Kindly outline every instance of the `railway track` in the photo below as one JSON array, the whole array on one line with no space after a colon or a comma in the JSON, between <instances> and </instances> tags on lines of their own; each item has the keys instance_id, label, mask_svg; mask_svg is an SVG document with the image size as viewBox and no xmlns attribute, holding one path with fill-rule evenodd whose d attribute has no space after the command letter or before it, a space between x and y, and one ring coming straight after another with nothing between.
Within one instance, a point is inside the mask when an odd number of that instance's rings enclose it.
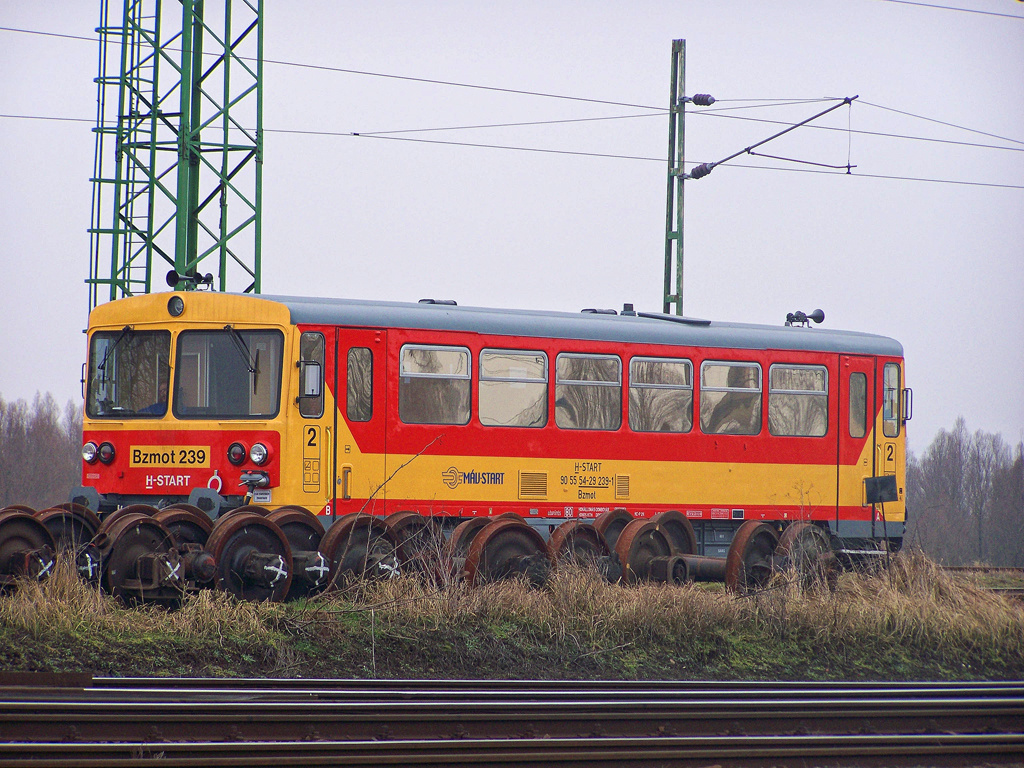
<instances>
[{"instance_id":1,"label":"railway track","mask_svg":"<svg viewBox=\"0 0 1024 768\"><path fill-rule=\"evenodd\" d=\"M966 684L871 684L611 682L200 680L50 678L38 680L22 676L0 687L0 766L70 766L405 765L778 765L1019 765L1024 751L1024 682Z\"/></svg>"},{"instance_id":2,"label":"railway track","mask_svg":"<svg viewBox=\"0 0 1024 768\"><path fill-rule=\"evenodd\" d=\"M1024 600L1024 568L1000 566L976 565L968 566L941 566L942 570L954 574L961 574L974 577L978 585L990 592L1019 600ZM985 583L993 579L997 580L996 583Z\"/></svg>"}]
</instances>

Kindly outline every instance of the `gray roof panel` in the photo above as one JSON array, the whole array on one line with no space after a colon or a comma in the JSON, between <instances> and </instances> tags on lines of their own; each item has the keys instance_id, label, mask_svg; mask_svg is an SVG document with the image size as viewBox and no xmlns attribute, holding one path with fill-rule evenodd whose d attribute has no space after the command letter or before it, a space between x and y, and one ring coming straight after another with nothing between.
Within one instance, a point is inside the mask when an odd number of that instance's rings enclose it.
<instances>
[{"instance_id":1,"label":"gray roof panel","mask_svg":"<svg viewBox=\"0 0 1024 768\"><path fill-rule=\"evenodd\" d=\"M688 346L753 349L784 349L903 357L903 346L893 338L865 333L825 329L700 321L678 322L652 312L641 316L484 308L452 305L263 295L259 298L281 302L288 307L293 323L474 332L481 334Z\"/></svg>"}]
</instances>

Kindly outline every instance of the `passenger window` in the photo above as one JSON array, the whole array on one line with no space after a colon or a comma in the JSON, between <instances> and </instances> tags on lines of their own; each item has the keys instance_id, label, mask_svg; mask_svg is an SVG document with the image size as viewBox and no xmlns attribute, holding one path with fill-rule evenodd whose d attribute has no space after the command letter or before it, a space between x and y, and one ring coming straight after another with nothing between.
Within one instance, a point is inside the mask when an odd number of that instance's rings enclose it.
<instances>
[{"instance_id":1,"label":"passenger window","mask_svg":"<svg viewBox=\"0 0 1024 768\"><path fill-rule=\"evenodd\" d=\"M547 421L547 383L548 379L547 356L542 352L537 352L491 349L480 352L479 404L478 408L480 423L488 426L543 427Z\"/></svg>"},{"instance_id":2,"label":"passenger window","mask_svg":"<svg viewBox=\"0 0 1024 768\"><path fill-rule=\"evenodd\" d=\"M630 362L629 405L629 424L631 429L638 432L669 432L684 433L692 430L693 395L692 364L686 359L633 358Z\"/></svg>"},{"instance_id":3,"label":"passenger window","mask_svg":"<svg viewBox=\"0 0 1024 768\"><path fill-rule=\"evenodd\" d=\"M900 432L900 375L899 366L894 363L886 363L883 370L883 432L886 437L897 437Z\"/></svg>"},{"instance_id":4,"label":"passenger window","mask_svg":"<svg viewBox=\"0 0 1024 768\"><path fill-rule=\"evenodd\" d=\"M555 410L557 426L561 428L593 430L617 430L621 425L621 361L617 356L562 353L556 359Z\"/></svg>"},{"instance_id":5,"label":"passenger window","mask_svg":"<svg viewBox=\"0 0 1024 768\"><path fill-rule=\"evenodd\" d=\"M300 395L298 404L300 415L310 418L317 418L323 415L324 404L323 383L324 357L325 343L323 334L315 332L305 332L300 335L300 356L299 367L300 383L299 387ZM321 380L319 390L319 395L313 396L301 396L305 384L306 368L306 363L313 363L319 366ZM313 367L309 366L312 374Z\"/></svg>"},{"instance_id":6,"label":"passenger window","mask_svg":"<svg viewBox=\"0 0 1024 768\"><path fill-rule=\"evenodd\" d=\"M349 348L347 359L347 416L350 421L357 422L366 422L371 420L373 412L372 392L373 372L373 357L372 352L369 348L359 347Z\"/></svg>"},{"instance_id":7,"label":"passenger window","mask_svg":"<svg viewBox=\"0 0 1024 768\"><path fill-rule=\"evenodd\" d=\"M850 401L849 424L849 433L852 438L863 438L867 433L867 377L865 373L855 372L850 374L849 395Z\"/></svg>"},{"instance_id":8,"label":"passenger window","mask_svg":"<svg viewBox=\"0 0 1024 768\"><path fill-rule=\"evenodd\" d=\"M444 347L417 345L407 345L402 348L400 356L399 415L402 422L409 424L468 424L470 417L470 389L471 383L469 350L461 347Z\"/></svg>"},{"instance_id":9,"label":"passenger window","mask_svg":"<svg viewBox=\"0 0 1024 768\"><path fill-rule=\"evenodd\" d=\"M761 429L761 367L756 363L708 362L701 365L701 393L700 397L701 429L708 434L732 434L751 435L758 434Z\"/></svg>"},{"instance_id":10,"label":"passenger window","mask_svg":"<svg viewBox=\"0 0 1024 768\"><path fill-rule=\"evenodd\" d=\"M771 435L820 437L826 435L828 418L827 370L821 366L780 365L771 365L769 373L769 400L768 407L769 431Z\"/></svg>"}]
</instances>

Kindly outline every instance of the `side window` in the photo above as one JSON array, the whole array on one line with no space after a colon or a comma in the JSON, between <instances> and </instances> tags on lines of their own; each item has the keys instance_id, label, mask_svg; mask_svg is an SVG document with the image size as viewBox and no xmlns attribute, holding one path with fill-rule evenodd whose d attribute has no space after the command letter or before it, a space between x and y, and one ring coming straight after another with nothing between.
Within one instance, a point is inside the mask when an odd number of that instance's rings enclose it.
<instances>
[{"instance_id":1,"label":"side window","mask_svg":"<svg viewBox=\"0 0 1024 768\"><path fill-rule=\"evenodd\" d=\"M402 422L409 424L468 424L470 417L470 392L471 382L469 349L459 347L448 347L417 345L404 345L400 353L399 416Z\"/></svg>"},{"instance_id":2,"label":"side window","mask_svg":"<svg viewBox=\"0 0 1024 768\"><path fill-rule=\"evenodd\" d=\"M561 353L556 360L555 410L557 426L561 428L595 430L617 430L621 425L621 361L617 356Z\"/></svg>"},{"instance_id":3,"label":"side window","mask_svg":"<svg viewBox=\"0 0 1024 768\"><path fill-rule=\"evenodd\" d=\"M693 394L692 365L690 361L681 359L633 358L630 362L629 401L629 427L636 432L688 432L692 429L693 411Z\"/></svg>"},{"instance_id":4,"label":"side window","mask_svg":"<svg viewBox=\"0 0 1024 768\"><path fill-rule=\"evenodd\" d=\"M821 437L827 433L828 413L827 370L820 366L787 365L775 364L770 367L768 412L769 430L771 435Z\"/></svg>"},{"instance_id":5,"label":"side window","mask_svg":"<svg viewBox=\"0 0 1024 768\"><path fill-rule=\"evenodd\" d=\"M886 437L897 437L900 432L900 373L899 366L894 363L886 363L883 370L883 432Z\"/></svg>"},{"instance_id":6,"label":"side window","mask_svg":"<svg viewBox=\"0 0 1024 768\"><path fill-rule=\"evenodd\" d=\"M850 404L849 423L849 433L852 438L863 438L867 433L867 375L858 371L850 374L849 391Z\"/></svg>"},{"instance_id":7,"label":"side window","mask_svg":"<svg viewBox=\"0 0 1024 768\"><path fill-rule=\"evenodd\" d=\"M317 418L323 415L324 406L323 379L325 352L325 342L323 334L316 332L303 332L300 338L300 356L299 367L300 379L308 375L318 375L320 379L318 390L320 395L308 396L300 396L298 405L300 414L304 417ZM304 382L300 380L300 395L303 389ZM317 366L306 366L305 363L315 363Z\"/></svg>"},{"instance_id":8,"label":"side window","mask_svg":"<svg viewBox=\"0 0 1024 768\"><path fill-rule=\"evenodd\" d=\"M348 420L356 422L366 422L371 420L373 413L372 391L373 375L373 357L372 352L369 348L361 347L354 347L349 349L347 357L346 410Z\"/></svg>"},{"instance_id":9,"label":"side window","mask_svg":"<svg viewBox=\"0 0 1024 768\"><path fill-rule=\"evenodd\" d=\"M701 430L708 434L732 434L751 435L758 434L761 429L761 369L758 363L738 363L705 361L701 367L701 387L700 406Z\"/></svg>"},{"instance_id":10,"label":"side window","mask_svg":"<svg viewBox=\"0 0 1024 768\"><path fill-rule=\"evenodd\" d=\"M480 423L488 426L543 427L547 422L548 402L547 389L548 373L547 356L542 352L486 349L480 352L479 403L478 408Z\"/></svg>"}]
</instances>

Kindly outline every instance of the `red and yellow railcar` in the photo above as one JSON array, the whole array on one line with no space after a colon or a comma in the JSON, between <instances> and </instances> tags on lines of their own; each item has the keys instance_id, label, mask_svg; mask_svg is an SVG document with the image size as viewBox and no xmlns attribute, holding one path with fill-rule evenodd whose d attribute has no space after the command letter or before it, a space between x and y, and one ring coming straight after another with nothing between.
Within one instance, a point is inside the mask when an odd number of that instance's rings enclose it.
<instances>
[{"instance_id":1,"label":"red and yellow railcar","mask_svg":"<svg viewBox=\"0 0 1024 768\"><path fill-rule=\"evenodd\" d=\"M188 292L139 296L101 305L90 315L82 483L72 500L103 515L124 505L189 505L215 518L250 502L270 511L298 507L313 511L327 528L360 512L375 519L433 521L474 531L486 558L505 546L517 554L567 521L594 522L608 549L632 521L664 520L698 568L700 556L726 557L739 530L747 547L768 529L775 535L796 525L841 552L881 551L883 542L898 548L904 532L905 428L910 403L901 344L887 337L793 325L775 327L711 322L632 310L571 313L482 309L441 302L399 303ZM511 513L481 537L482 521Z\"/></svg>"}]
</instances>

